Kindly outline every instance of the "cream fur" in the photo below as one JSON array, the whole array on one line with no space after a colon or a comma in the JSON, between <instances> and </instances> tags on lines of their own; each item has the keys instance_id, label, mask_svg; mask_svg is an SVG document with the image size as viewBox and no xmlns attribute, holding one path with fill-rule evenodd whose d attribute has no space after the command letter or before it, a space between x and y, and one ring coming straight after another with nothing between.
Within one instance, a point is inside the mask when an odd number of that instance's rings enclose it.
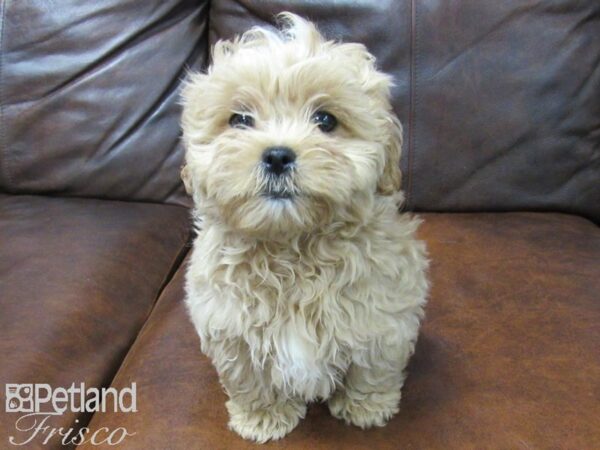
<instances>
[{"instance_id":1,"label":"cream fur","mask_svg":"<svg viewBox=\"0 0 600 450\"><path fill-rule=\"evenodd\" d=\"M374 59L361 44L344 44L325 41L311 23L286 12L282 31L254 28L234 40L217 42L213 52L213 63L206 74L191 74L184 92L183 130L187 152L182 177L195 202L196 238L186 280L186 303L201 340L202 351L212 359L229 399L230 427L245 438L260 442L283 437L304 417L308 401L328 400L332 415L361 427L382 426L398 409L404 370L414 348L428 288L426 277L427 260L424 244L414 238L419 221L410 215L398 213L400 174L401 129L389 103L390 77L375 70ZM279 181L281 188L294 195L291 199L270 199L261 194L269 181L259 163L264 148L283 144L295 150L297 165L291 176ZM339 126L331 133L322 133L310 119L314 111L326 109L339 119ZM252 129L231 128L227 121L233 112L250 114L256 122Z\"/></svg>"}]
</instances>

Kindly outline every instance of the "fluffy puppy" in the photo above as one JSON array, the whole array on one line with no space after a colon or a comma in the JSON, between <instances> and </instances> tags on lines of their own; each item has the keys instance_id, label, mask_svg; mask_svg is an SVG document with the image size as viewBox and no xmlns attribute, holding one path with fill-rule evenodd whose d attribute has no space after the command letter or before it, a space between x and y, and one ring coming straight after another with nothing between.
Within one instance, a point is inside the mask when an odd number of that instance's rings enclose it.
<instances>
[{"instance_id":1,"label":"fluffy puppy","mask_svg":"<svg viewBox=\"0 0 600 450\"><path fill-rule=\"evenodd\" d=\"M293 14L283 13L281 31L254 28L235 39L215 44L212 64L206 73L191 74L183 94L183 127L187 161L181 175L194 200L197 235L187 273L186 304L201 341L201 350L211 358L226 392L230 427L243 437L260 442L283 437L305 417L307 401L326 400L333 416L363 428L384 425L398 410L405 368L415 346L427 291L425 246L414 237L419 220L399 212L401 127L389 103L390 77L376 70L373 58L363 45L326 41L311 23Z\"/></svg>"}]
</instances>

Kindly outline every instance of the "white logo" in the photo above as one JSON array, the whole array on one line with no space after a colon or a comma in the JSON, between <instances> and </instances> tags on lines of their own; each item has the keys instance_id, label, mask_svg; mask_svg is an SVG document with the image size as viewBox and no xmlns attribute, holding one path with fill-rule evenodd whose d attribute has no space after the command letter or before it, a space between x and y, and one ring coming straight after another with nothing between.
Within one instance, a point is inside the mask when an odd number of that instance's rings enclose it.
<instances>
[{"instance_id":1,"label":"white logo","mask_svg":"<svg viewBox=\"0 0 600 450\"><path fill-rule=\"evenodd\" d=\"M6 384L6 412L34 412L33 405L33 384Z\"/></svg>"},{"instance_id":2,"label":"white logo","mask_svg":"<svg viewBox=\"0 0 600 450\"><path fill-rule=\"evenodd\" d=\"M38 412L56 413L61 414L68 410L75 412L104 412L108 411L119 412L136 412L136 383L119 391L114 388L86 388L84 382L76 386L74 382L69 388L58 387L54 388L47 384L6 384L6 412L21 412L25 413Z\"/></svg>"},{"instance_id":3,"label":"white logo","mask_svg":"<svg viewBox=\"0 0 600 450\"><path fill-rule=\"evenodd\" d=\"M113 388L86 388L84 383L77 384L73 383L69 388L53 387L48 384L21 384L9 383L5 385L5 409L7 413L23 413L15 422L15 429L22 435L9 437L9 441L12 445L21 446L31 443L36 437L40 438L43 444L48 444L53 437L61 439L62 445L79 445L85 442L95 445L103 444L116 445L120 443L127 437L136 434L128 432L123 426L110 431L106 426L91 433L88 427L81 427L77 418L73 428L54 428L49 424L52 416L60 416L66 411L79 413L118 412L126 413L137 412L137 401L136 382L120 390Z\"/></svg>"}]
</instances>

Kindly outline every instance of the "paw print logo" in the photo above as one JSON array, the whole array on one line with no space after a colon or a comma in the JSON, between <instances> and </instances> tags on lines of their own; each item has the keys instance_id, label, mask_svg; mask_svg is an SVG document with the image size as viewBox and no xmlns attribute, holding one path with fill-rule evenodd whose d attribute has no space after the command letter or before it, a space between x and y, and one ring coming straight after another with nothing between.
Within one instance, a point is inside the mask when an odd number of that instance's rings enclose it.
<instances>
[{"instance_id":1,"label":"paw print logo","mask_svg":"<svg viewBox=\"0 0 600 450\"><path fill-rule=\"evenodd\" d=\"M6 412L33 412L33 393L34 395L33 385L29 384L6 384L6 388L5 392L6 396Z\"/></svg>"}]
</instances>

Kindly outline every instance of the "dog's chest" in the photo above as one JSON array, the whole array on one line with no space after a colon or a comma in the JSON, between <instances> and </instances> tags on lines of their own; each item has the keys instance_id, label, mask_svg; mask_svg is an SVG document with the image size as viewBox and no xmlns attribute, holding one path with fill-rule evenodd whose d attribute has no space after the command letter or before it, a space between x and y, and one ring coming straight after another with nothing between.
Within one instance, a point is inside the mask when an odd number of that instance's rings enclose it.
<instances>
[{"instance_id":1,"label":"dog's chest","mask_svg":"<svg viewBox=\"0 0 600 450\"><path fill-rule=\"evenodd\" d=\"M306 399L327 398L344 376L358 341L364 342L366 317L370 302L366 301L367 285L361 253L354 246L347 251L328 249L324 244L307 249L301 254L289 252L242 253L237 260L228 259L222 270L212 273L212 285L216 287L211 304L212 317L204 316L205 329L220 336L242 337L247 343L254 367L266 370L272 383L281 389Z\"/></svg>"},{"instance_id":2,"label":"dog's chest","mask_svg":"<svg viewBox=\"0 0 600 450\"><path fill-rule=\"evenodd\" d=\"M272 301L254 302L254 307L243 313L247 321L261 331L257 335L257 341L249 343L252 349L262 349L255 354L256 362L260 359L269 361L271 381L279 388L309 400L328 397L335 388L336 382L340 381L347 367L350 357L347 343L340 340L336 332L340 329L348 329L348 324L339 321L345 321L339 311L341 296L332 286L331 274L304 266L301 272L287 277L282 269L271 273L278 275L277 283L257 285L254 290L254 298L268 299Z\"/></svg>"},{"instance_id":3,"label":"dog's chest","mask_svg":"<svg viewBox=\"0 0 600 450\"><path fill-rule=\"evenodd\" d=\"M270 344L271 372L272 381L281 388L309 400L328 397L335 387L335 381L345 369L341 352L335 340L335 336L328 336L326 340L319 340L319 332L311 328L311 324L304 322L300 323L298 318L286 322L272 335Z\"/></svg>"}]
</instances>

